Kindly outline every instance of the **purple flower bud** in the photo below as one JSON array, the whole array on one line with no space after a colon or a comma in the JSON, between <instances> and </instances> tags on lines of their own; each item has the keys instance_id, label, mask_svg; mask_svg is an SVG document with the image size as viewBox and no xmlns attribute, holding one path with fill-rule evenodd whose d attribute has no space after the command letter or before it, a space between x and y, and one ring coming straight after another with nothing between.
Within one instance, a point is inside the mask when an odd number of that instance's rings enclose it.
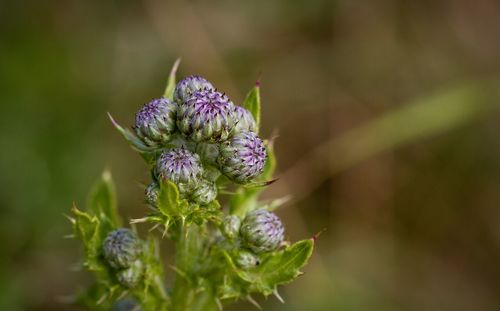
<instances>
[{"instance_id":1,"label":"purple flower bud","mask_svg":"<svg viewBox=\"0 0 500 311\"><path fill-rule=\"evenodd\" d=\"M123 286L127 288L134 288L139 282L139 281L143 275L144 269L143 263L139 260L137 260L133 262L133 264L129 267L124 269L117 272L116 275L118 282Z\"/></svg>"},{"instance_id":2,"label":"purple flower bud","mask_svg":"<svg viewBox=\"0 0 500 311\"><path fill-rule=\"evenodd\" d=\"M238 237L241 224L241 222L240 218L234 215L229 215L224 218L222 223L221 226L221 231L224 236L229 239L232 240Z\"/></svg>"},{"instance_id":3,"label":"purple flower bud","mask_svg":"<svg viewBox=\"0 0 500 311\"><path fill-rule=\"evenodd\" d=\"M196 92L183 104L179 106L177 114L177 125L180 131L187 138L197 142L204 141L216 142L226 140L234 125L234 105L226 96L215 90L202 90Z\"/></svg>"},{"instance_id":4,"label":"purple flower bud","mask_svg":"<svg viewBox=\"0 0 500 311\"><path fill-rule=\"evenodd\" d=\"M142 250L141 242L134 232L125 228L120 228L108 234L103 243L103 253L104 257L110 266L116 269L125 268L129 267L138 257Z\"/></svg>"},{"instance_id":5,"label":"purple flower bud","mask_svg":"<svg viewBox=\"0 0 500 311\"><path fill-rule=\"evenodd\" d=\"M257 126L254 118L252 114L246 109L240 106L235 105L234 118L235 116L236 123L233 130L235 132L249 131L256 132L257 130Z\"/></svg>"},{"instance_id":6,"label":"purple flower bud","mask_svg":"<svg viewBox=\"0 0 500 311\"><path fill-rule=\"evenodd\" d=\"M235 134L229 141L221 143L219 157L217 161L219 168L223 174L235 182L243 184L250 181L262 173L267 157L267 153L264 145L261 139L253 132L246 131Z\"/></svg>"},{"instance_id":7,"label":"purple flower bud","mask_svg":"<svg viewBox=\"0 0 500 311\"><path fill-rule=\"evenodd\" d=\"M174 99L178 104L183 104L192 96L194 92L205 89L207 90L214 89L212 84L202 77L193 75L186 77L177 84L174 93Z\"/></svg>"},{"instance_id":8,"label":"purple flower bud","mask_svg":"<svg viewBox=\"0 0 500 311\"><path fill-rule=\"evenodd\" d=\"M143 106L138 113L137 111L134 129L139 138L146 144L153 147L164 144L169 141L176 128L175 123L175 114L178 106L173 102L164 98L159 99L155 99Z\"/></svg>"},{"instance_id":9,"label":"purple flower bud","mask_svg":"<svg viewBox=\"0 0 500 311\"><path fill-rule=\"evenodd\" d=\"M197 185L203 173L203 169L200 162L199 156L183 148L176 148L163 152L157 160L155 171L156 176L160 179L165 178L177 184L181 193L191 192Z\"/></svg>"},{"instance_id":10,"label":"purple flower bud","mask_svg":"<svg viewBox=\"0 0 500 311\"><path fill-rule=\"evenodd\" d=\"M242 223L240 232L244 245L256 253L260 253L272 251L278 248L284 239L284 228L279 218L275 214L264 209L258 209L248 213Z\"/></svg>"},{"instance_id":11,"label":"purple flower bud","mask_svg":"<svg viewBox=\"0 0 500 311\"><path fill-rule=\"evenodd\" d=\"M201 205L206 205L211 202L216 198L217 194L217 188L214 182L211 182L206 180L202 180L194 190L192 194L192 200L197 203Z\"/></svg>"},{"instance_id":12,"label":"purple flower bud","mask_svg":"<svg viewBox=\"0 0 500 311\"><path fill-rule=\"evenodd\" d=\"M153 182L147 186L145 190L145 202L148 204L153 207L157 207L157 202L159 194L160 189L158 184L155 182Z\"/></svg>"}]
</instances>

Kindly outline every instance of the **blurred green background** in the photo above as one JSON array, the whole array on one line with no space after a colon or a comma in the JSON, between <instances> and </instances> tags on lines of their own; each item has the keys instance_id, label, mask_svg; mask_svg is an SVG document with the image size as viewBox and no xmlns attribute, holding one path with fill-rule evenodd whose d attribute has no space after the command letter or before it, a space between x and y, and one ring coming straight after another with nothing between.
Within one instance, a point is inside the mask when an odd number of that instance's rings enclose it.
<instances>
[{"instance_id":1,"label":"blurred green background","mask_svg":"<svg viewBox=\"0 0 500 311\"><path fill-rule=\"evenodd\" d=\"M281 179L266 191L267 198L291 193L296 199L279 211L291 240L309 237L325 228L303 277L280 291L287 303L283 305L273 298L257 300L268 310L500 310L500 82L500 3L494 0L404 1L263 0L245 1L125 1L0 1L0 310L73 310L58 301L89 281L88 275L70 269L79 260L80 244L62 237L72 231L65 217L73 201L83 207L88 189L106 166L113 171L124 216L139 218L146 212L139 184L149 179L144 164L112 127L105 113L110 111L121 124L132 124L135 111L152 98L161 95L170 67L177 57L182 57L180 75L201 74L239 103L258 77L262 75L263 133L266 137L279 130L276 146ZM254 310L250 304L242 301L226 310Z\"/></svg>"}]
</instances>

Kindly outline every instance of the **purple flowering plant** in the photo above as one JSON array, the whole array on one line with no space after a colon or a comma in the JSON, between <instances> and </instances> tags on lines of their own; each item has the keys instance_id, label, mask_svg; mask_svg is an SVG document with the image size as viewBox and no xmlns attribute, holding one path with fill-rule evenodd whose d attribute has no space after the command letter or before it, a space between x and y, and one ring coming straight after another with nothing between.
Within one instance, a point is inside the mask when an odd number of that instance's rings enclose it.
<instances>
[{"instance_id":1,"label":"purple flowering plant","mask_svg":"<svg viewBox=\"0 0 500 311\"><path fill-rule=\"evenodd\" d=\"M274 181L273 175L276 164L272 141L259 137L260 107L260 86L257 82L241 105L237 105L201 76L189 76L176 83L177 60L172 69L163 96L144 105L137 113L131 130L121 126L110 116L114 126L147 163L151 172L151 180L146 182L144 200L150 210L143 218L130 220L133 229L126 228L119 215L114 185L110 173L106 170L91 191L86 209L81 210L74 206L70 217L76 237L82 241L84 248L83 267L94 274L94 284L74 295L73 303L91 310L170 310L178 311L199 310L222 310L223 305L243 298L258 306L251 295L257 293L267 296L273 294L282 302L277 286L294 281L313 252L314 239L305 239L292 244L286 240L285 229L280 219L273 211L287 200L279 199L269 202L258 201L261 192ZM173 265L170 273L166 273L159 251L160 239L169 239L174 242ZM150 224L148 236L142 240L135 231L135 225Z\"/></svg>"}]
</instances>

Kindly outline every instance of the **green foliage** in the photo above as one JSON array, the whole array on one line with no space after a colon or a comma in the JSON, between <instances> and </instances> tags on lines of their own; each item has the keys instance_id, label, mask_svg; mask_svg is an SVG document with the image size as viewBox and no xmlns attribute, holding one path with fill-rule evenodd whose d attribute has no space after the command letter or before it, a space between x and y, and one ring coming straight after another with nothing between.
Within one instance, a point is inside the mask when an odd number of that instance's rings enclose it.
<instances>
[{"instance_id":1,"label":"green foliage","mask_svg":"<svg viewBox=\"0 0 500 311\"><path fill-rule=\"evenodd\" d=\"M174 64L170 72L167 82L163 97L170 100L173 100L173 95L175 90L176 82L176 74L178 67L180 63L180 59L177 59Z\"/></svg>"},{"instance_id":2,"label":"green foliage","mask_svg":"<svg viewBox=\"0 0 500 311\"><path fill-rule=\"evenodd\" d=\"M248 110L250 111L256 122L257 128L257 133L258 135L258 130L260 127L261 102L260 97L260 83L261 82L257 81L256 85L251 89L244 100L243 104L242 106Z\"/></svg>"},{"instance_id":3,"label":"green foliage","mask_svg":"<svg viewBox=\"0 0 500 311\"><path fill-rule=\"evenodd\" d=\"M233 259L228 252L224 252L226 260L231 269L234 274L230 277L233 283L226 283L222 288L222 298L237 298L255 292L259 292L267 296L276 292L278 285L289 283L301 274L300 269L305 265L312 254L314 243L312 239L297 242L283 250L266 254L261 257L261 263L255 267L250 269L242 269L235 264Z\"/></svg>"},{"instance_id":4,"label":"green foliage","mask_svg":"<svg viewBox=\"0 0 500 311\"><path fill-rule=\"evenodd\" d=\"M96 182L90 193L87 205L87 209L92 211L98 215L102 213L108 217L113 224L120 226L122 222L118 213L117 201L115 187L110 172L106 170L103 173L100 180Z\"/></svg>"}]
</instances>

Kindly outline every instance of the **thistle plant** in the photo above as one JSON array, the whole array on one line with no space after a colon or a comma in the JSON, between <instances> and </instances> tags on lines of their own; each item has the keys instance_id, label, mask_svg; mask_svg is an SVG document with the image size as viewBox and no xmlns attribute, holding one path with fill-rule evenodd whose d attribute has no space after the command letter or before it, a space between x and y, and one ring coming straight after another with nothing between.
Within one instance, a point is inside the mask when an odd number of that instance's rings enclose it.
<instances>
[{"instance_id":1,"label":"thistle plant","mask_svg":"<svg viewBox=\"0 0 500 311\"><path fill-rule=\"evenodd\" d=\"M145 161L151 173L151 180L145 181L144 202L150 211L143 217L129 221L131 228L123 223L119 215L113 181L109 172L105 171L90 193L86 210L81 210L74 206L70 217L76 237L82 241L84 252L83 267L94 274L94 283L74 296L74 303L92 310L163 310L167 311L208 310L221 310L223 305L242 299L257 304L251 295L260 293L266 296L273 294L281 301L277 286L294 281L312 254L314 239L307 239L293 243L287 241L283 224L274 210L287 200L258 201L263 190L274 182L273 175L276 164L273 149L273 140L259 138L260 106L260 85L256 84L241 105L236 105L203 77L190 76L175 84L178 61L171 72L162 98L154 99L138 110L132 130L122 127L110 116L113 125ZM160 256L159 245L164 238L174 242L175 252L167 255L174 264L169 270L164 270L165 262ZM136 231L140 225L150 230L143 240Z\"/></svg>"}]
</instances>

